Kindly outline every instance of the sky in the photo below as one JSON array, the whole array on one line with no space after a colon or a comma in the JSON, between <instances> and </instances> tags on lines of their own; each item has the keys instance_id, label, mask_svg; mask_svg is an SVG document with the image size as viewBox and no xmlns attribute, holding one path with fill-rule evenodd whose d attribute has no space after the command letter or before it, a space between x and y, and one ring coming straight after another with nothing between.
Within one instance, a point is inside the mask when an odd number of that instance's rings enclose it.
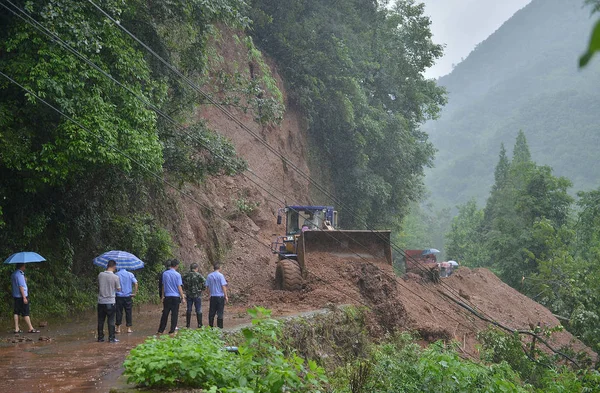
<instances>
[{"instance_id":1,"label":"sky","mask_svg":"<svg viewBox=\"0 0 600 393\"><path fill-rule=\"evenodd\" d=\"M426 71L425 76L429 78L436 78L447 74L451 72L453 64L458 64L462 58L466 58L476 45L486 39L517 11L527 5L532 0L420 0L426 5L425 14L431 17L432 23L431 27L434 43L446 44L443 57L437 61L436 65Z\"/></svg>"}]
</instances>

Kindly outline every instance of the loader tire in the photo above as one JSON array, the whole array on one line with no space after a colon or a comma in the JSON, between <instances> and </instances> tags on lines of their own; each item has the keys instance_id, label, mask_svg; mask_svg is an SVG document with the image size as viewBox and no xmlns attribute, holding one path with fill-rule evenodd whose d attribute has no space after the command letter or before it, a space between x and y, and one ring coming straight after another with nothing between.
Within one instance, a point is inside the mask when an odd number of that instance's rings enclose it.
<instances>
[{"instance_id":1,"label":"loader tire","mask_svg":"<svg viewBox=\"0 0 600 393\"><path fill-rule=\"evenodd\" d=\"M276 283L276 289L291 291L301 290L302 286L302 277L299 265L296 261L288 259L283 259L278 262L276 270L276 275L275 279Z\"/></svg>"}]
</instances>

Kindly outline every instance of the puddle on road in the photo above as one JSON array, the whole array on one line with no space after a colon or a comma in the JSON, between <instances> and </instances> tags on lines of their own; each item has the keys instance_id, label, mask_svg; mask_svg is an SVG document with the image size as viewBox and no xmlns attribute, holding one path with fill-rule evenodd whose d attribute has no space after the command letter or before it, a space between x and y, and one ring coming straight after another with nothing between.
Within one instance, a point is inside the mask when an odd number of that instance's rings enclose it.
<instances>
[{"instance_id":1,"label":"puddle on road","mask_svg":"<svg viewBox=\"0 0 600 393\"><path fill-rule=\"evenodd\" d=\"M96 338L97 316L95 311L79 313L74 321L49 322L47 327L39 328L42 333L34 334L23 333L18 336L33 340L16 343L9 342L17 336L11 332L13 327L3 321L0 332L0 392L20 391L25 392L107 392L116 385L123 371L122 364L131 349L156 333L158 326L162 307L158 305L134 306L133 317L133 333L129 334L125 333L117 334L120 343L98 343ZM225 318L225 329L237 328L251 322L245 307L232 307L226 307ZM180 308L179 327L185 326L185 310ZM285 315L302 315L290 310L273 314ZM39 341L39 337L48 337L51 341ZM196 326L194 317L191 326ZM34 327L39 322L33 319ZM207 317L205 313L204 324Z\"/></svg>"},{"instance_id":2,"label":"puddle on road","mask_svg":"<svg viewBox=\"0 0 600 393\"><path fill-rule=\"evenodd\" d=\"M95 311L80 313L73 322L49 322L47 327L39 328L42 332L38 334L21 333L19 337L34 340L15 343L9 342L17 336L11 333L12 327L3 322L0 339L0 392L20 391L29 392L108 392L122 374L122 364L130 350L148 337L156 333L160 319L161 307L157 305L147 305L140 307L134 307L133 318L133 333L129 334L125 333L117 334L120 343L96 342L97 316ZM241 313L231 308L226 314L225 327L245 322L247 318L237 318ZM180 327L185 325L185 310L180 310L179 321ZM39 337L49 337L51 341L39 341ZM33 320L34 326L40 321ZM105 325L105 335L108 335Z\"/></svg>"}]
</instances>

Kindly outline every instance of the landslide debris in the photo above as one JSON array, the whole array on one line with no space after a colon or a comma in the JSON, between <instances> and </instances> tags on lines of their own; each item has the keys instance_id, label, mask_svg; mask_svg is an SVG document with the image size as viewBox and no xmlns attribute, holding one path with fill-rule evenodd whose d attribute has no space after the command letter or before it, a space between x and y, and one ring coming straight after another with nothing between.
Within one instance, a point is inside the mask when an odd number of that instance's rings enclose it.
<instances>
[{"instance_id":1,"label":"landslide debris","mask_svg":"<svg viewBox=\"0 0 600 393\"><path fill-rule=\"evenodd\" d=\"M560 323L549 310L505 284L488 269L472 269L461 267L451 277L443 279L440 284L425 282L417 276L398 277L391 266L383 262L335 257L326 253L313 253L306 262L309 274L302 291L292 292L275 290L272 278L247 275L244 280L264 283L253 286L246 283L235 283L236 287L248 288L242 298L247 306L260 305L274 310L275 315L280 315L337 305L349 304L369 307L369 320L367 324L372 332L377 335L406 330L417 331L424 342L457 340L461 344L459 350L469 357L479 358L476 347L478 332L486 329L491 325L447 298L450 297L466 304L487 317L513 329L528 330L539 323L542 328L556 326ZM570 346L577 352L585 351L594 359L598 356L567 331L553 333L549 342L554 349Z\"/></svg>"}]
</instances>

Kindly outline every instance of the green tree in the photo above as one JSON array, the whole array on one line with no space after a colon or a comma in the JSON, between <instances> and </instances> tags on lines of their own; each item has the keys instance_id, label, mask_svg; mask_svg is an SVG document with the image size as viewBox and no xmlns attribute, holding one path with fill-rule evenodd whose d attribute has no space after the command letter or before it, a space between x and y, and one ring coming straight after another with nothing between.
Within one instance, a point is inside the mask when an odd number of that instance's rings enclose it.
<instances>
[{"instance_id":1,"label":"green tree","mask_svg":"<svg viewBox=\"0 0 600 393\"><path fill-rule=\"evenodd\" d=\"M422 184L423 168L431 165L434 149L418 126L425 120L436 116L445 100L443 90L436 86L434 81L425 79L422 72L442 55L442 46L431 43L430 19L424 15L424 6L411 0L398 1L388 7L386 2L326 1L316 0L287 2L285 7L275 0L253 0L252 4L255 23L253 33L258 44L274 57L290 86L292 101L299 104L309 118L310 136L330 159L334 194L343 201L340 207L342 224L347 227L376 226L388 226L398 222L407 214L410 203L420 199L424 190Z\"/></svg>"},{"instance_id":2,"label":"green tree","mask_svg":"<svg viewBox=\"0 0 600 393\"><path fill-rule=\"evenodd\" d=\"M489 266L498 271L506 282L515 287L520 286L522 279L538 271L538 257L549 252L547 243L534 235L533 227L543 220L547 220L555 229L567 224L569 213L573 200L567 191L571 184L568 179L552 176L552 169L546 166L538 166L532 161L525 135L521 130L516 139L512 161L508 164L505 150L501 147L500 156L495 173L497 182L493 186L485 208L481 225L477 230L472 230L473 241L487 251L479 256L488 259L479 263ZM448 238L462 239L454 226Z\"/></svg>"},{"instance_id":3,"label":"green tree","mask_svg":"<svg viewBox=\"0 0 600 393\"><path fill-rule=\"evenodd\" d=\"M458 215L454 217L450 231L447 236L445 251L448 259L458 261L463 265L471 267L476 267L485 266L488 261L487 251L481 235L481 229L484 218L484 211L478 208L476 201L472 199L464 205L458 206Z\"/></svg>"},{"instance_id":4,"label":"green tree","mask_svg":"<svg viewBox=\"0 0 600 393\"><path fill-rule=\"evenodd\" d=\"M521 129L517 136L515 145L513 151L513 157L512 162L516 165L523 163L531 163L531 155L527 141L524 133Z\"/></svg>"},{"instance_id":5,"label":"green tree","mask_svg":"<svg viewBox=\"0 0 600 393\"><path fill-rule=\"evenodd\" d=\"M7 75L85 127L80 127L4 78L0 82L0 126L0 177L11 180L0 184L0 201L7 225L3 247L19 249L26 246L50 224L66 189L72 187L88 188L103 183L117 172L144 182L149 176L139 164L151 171L160 173L162 169L162 152L156 129L156 115L128 92L118 87L98 71L91 68L24 21L4 12L0 48L0 66ZM151 101L160 101L165 97L164 85L152 78L142 53L131 46L125 36L97 16L82 2L62 0L50 4L27 2L16 2L44 27L56 34L136 93ZM122 2L108 1L104 5L108 11L118 15L123 12ZM98 199L106 193L99 192Z\"/></svg>"},{"instance_id":6,"label":"green tree","mask_svg":"<svg viewBox=\"0 0 600 393\"><path fill-rule=\"evenodd\" d=\"M510 161L507 157L506 150L502 142L499 156L499 160L495 169L494 175L495 183L493 189L502 189L506 184L508 178L510 165Z\"/></svg>"},{"instance_id":7,"label":"green tree","mask_svg":"<svg viewBox=\"0 0 600 393\"><path fill-rule=\"evenodd\" d=\"M507 192L508 181L510 174L510 162L506 154L504 144L501 144L498 162L495 169L495 182L492 188L484 210L484 219L482 222L482 227L487 231L491 229L491 224L495 218L505 214L508 209L510 209L510 204L503 207L502 202L507 202L508 198L504 197Z\"/></svg>"},{"instance_id":8,"label":"green tree","mask_svg":"<svg viewBox=\"0 0 600 393\"><path fill-rule=\"evenodd\" d=\"M198 97L184 88L180 76L165 76L165 67L88 2L65 0L42 2L16 0L9 8L21 17L2 7L0 14L0 70L33 93L29 93L0 76L0 213L0 251L4 256L21 249L34 249L41 252L49 261L30 273L29 278L43 297L33 300L49 313L64 313L70 307L85 307L96 302L89 290L96 272L88 260L107 249L129 249L146 261L148 275L171 255L171 239L162 222L153 215L167 199L162 185L163 169L183 181L201 181L206 175L238 173L246 164L236 157L232 144L208 129L205 124L182 113L189 113ZM241 29L248 26L245 3L239 0L200 1L190 0L128 2L109 0L101 3L102 9L140 37L159 53L198 81L208 73L207 59L213 59L209 41L219 35L219 24ZM278 91L269 88L263 62L250 41L241 40L240 44L257 68L254 79L239 74L241 93L229 85L222 88L222 97L247 96L248 110L273 118L278 103L271 101ZM43 32L51 32L102 70L92 67ZM186 129L159 118L153 108L158 108L186 124ZM34 93L66 115L62 115L35 98ZM126 88L112 81L104 73L110 75ZM255 97L263 92L262 101Z\"/></svg>"}]
</instances>

